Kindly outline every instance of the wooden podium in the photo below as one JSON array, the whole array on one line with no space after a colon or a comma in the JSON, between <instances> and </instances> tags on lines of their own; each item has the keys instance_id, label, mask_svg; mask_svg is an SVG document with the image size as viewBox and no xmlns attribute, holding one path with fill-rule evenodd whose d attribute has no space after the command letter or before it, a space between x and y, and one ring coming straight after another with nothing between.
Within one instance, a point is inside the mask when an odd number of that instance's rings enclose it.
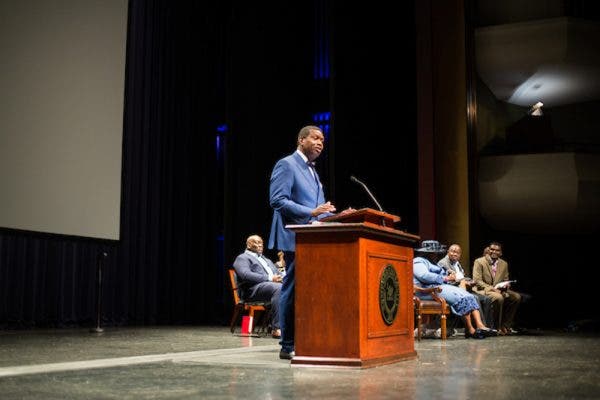
<instances>
[{"instance_id":1,"label":"wooden podium","mask_svg":"<svg viewBox=\"0 0 600 400\"><path fill-rule=\"evenodd\" d=\"M412 272L413 248L420 237L394 229L394 223L399 222L399 217L370 209L361 209L349 214L330 217L320 224L286 226L296 232L295 343L296 356L291 360L292 366L324 366L364 368L415 358L413 331L413 289Z\"/></svg>"}]
</instances>

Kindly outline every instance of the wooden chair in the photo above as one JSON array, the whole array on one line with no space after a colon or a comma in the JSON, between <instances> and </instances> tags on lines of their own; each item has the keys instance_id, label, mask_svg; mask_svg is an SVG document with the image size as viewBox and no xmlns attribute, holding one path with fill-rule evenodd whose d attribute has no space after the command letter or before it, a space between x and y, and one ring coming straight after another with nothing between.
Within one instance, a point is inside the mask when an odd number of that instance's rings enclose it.
<instances>
[{"instance_id":1,"label":"wooden chair","mask_svg":"<svg viewBox=\"0 0 600 400\"><path fill-rule=\"evenodd\" d=\"M422 333L421 327L423 320L423 315L427 321L431 315L440 315L441 340L446 340L447 336L446 325L446 316L451 313L450 308L444 299L436 294L442 291L441 287L422 288L414 285L414 294L418 293L429 294L434 300L424 300L416 296L413 296L415 316L415 323L417 326L417 340L421 341Z\"/></svg>"},{"instance_id":2,"label":"wooden chair","mask_svg":"<svg viewBox=\"0 0 600 400\"><path fill-rule=\"evenodd\" d=\"M266 301L249 302L242 300L237 280L237 274L233 268L229 268L228 272L231 284L234 306L232 318L230 324L230 329L232 334L234 333L236 325L238 324L244 312L247 312L251 322L251 326L247 329L253 334L255 326L259 325L258 322L261 322L260 326L261 328L260 332L265 332L268 319L268 312L270 308L270 302ZM260 321L254 320L256 316L260 316Z\"/></svg>"}]
</instances>

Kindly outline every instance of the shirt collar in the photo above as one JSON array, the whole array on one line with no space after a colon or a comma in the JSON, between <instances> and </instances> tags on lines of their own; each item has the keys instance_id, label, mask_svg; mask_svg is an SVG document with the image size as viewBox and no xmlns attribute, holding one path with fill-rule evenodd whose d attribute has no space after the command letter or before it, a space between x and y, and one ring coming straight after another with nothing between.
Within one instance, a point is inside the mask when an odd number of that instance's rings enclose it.
<instances>
[{"instance_id":1,"label":"shirt collar","mask_svg":"<svg viewBox=\"0 0 600 400\"><path fill-rule=\"evenodd\" d=\"M248 249L246 249L245 252L246 253L250 255L252 255L257 258L259 257L259 254Z\"/></svg>"},{"instance_id":2,"label":"shirt collar","mask_svg":"<svg viewBox=\"0 0 600 400\"><path fill-rule=\"evenodd\" d=\"M297 149L296 151L301 157L303 159L305 163L308 162L308 158L307 157L304 153Z\"/></svg>"}]
</instances>

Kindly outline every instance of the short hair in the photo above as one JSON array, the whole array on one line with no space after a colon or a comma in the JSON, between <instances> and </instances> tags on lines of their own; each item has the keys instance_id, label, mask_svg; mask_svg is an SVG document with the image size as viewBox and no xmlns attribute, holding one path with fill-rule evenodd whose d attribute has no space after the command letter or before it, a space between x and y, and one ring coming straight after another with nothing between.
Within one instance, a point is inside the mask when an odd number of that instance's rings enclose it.
<instances>
[{"instance_id":1,"label":"short hair","mask_svg":"<svg viewBox=\"0 0 600 400\"><path fill-rule=\"evenodd\" d=\"M300 140L305 138L309 136L312 130L316 130L322 133L322 129L317 126L309 125L301 128L298 134L297 138L297 142L299 145Z\"/></svg>"},{"instance_id":2,"label":"short hair","mask_svg":"<svg viewBox=\"0 0 600 400\"><path fill-rule=\"evenodd\" d=\"M462 253L462 249L460 245L456 243L451 244L448 248L448 252L452 247L456 247L461 250Z\"/></svg>"},{"instance_id":3,"label":"short hair","mask_svg":"<svg viewBox=\"0 0 600 400\"><path fill-rule=\"evenodd\" d=\"M252 241L253 242L258 240L262 241L262 239L259 235L255 234L254 234L252 235L251 235L247 238L246 243L247 248L249 248Z\"/></svg>"},{"instance_id":4,"label":"short hair","mask_svg":"<svg viewBox=\"0 0 600 400\"><path fill-rule=\"evenodd\" d=\"M488 247L491 247L493 245L497 246L501 248L503 247L501 243L497 241L492 241L490 242Z\"/></svg>"}]
</instances>

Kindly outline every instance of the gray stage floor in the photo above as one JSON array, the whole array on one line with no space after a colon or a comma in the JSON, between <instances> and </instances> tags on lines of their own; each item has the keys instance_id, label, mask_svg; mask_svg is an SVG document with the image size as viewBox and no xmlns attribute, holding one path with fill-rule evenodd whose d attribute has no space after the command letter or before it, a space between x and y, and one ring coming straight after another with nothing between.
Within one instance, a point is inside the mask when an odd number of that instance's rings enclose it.
<instances>
[{"instance_id":1,"label":"gray stage floor","mask_svg":"<svg viewBox=\"0 0 600 400\"><path fill-rule=\"evenodd\" d=\"M270 338L248 338L231 335L227 327L144 327L140 328L107 328L103 334L92 334L85 330L21 331L0 331L0 399L319 399L323 398L364 399L600 399L600 338L582 333L540 332L536 335L503 337L478 340L455 337L443 342L438 339L426 339L416 344L418 359L369 369L355 370L291 367L288 361L279 360L277 340Z\"/></svg>"}]
</instances>

